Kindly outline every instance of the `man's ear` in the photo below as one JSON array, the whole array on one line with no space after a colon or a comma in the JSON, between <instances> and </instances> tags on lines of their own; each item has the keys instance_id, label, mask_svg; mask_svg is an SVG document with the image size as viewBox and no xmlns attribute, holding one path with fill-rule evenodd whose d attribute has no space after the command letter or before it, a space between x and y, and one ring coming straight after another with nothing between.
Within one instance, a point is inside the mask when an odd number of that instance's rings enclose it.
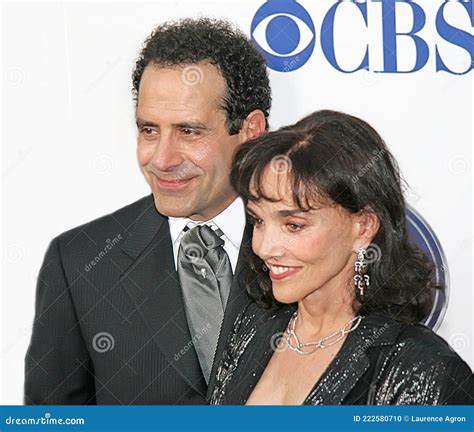
<instances>
[{"instance_id":1,"label":"man's ear","mask_svg":"<svg viewBox=\"0 0 474 432\"><path fill-rule=\"evenodd\" d=\"M244 121L241 131L242 137L244 142L257 137L263 134L266 130L266 121L264 113L260 110L255 110L250 112Z\"/></svg>"},{"instance_id":2,"label":"man's ear","mask_svg":"<svg viewBox=\"0 0 474 432\"><path fill-rule=\"evenodd\" d=\"M362 210L357 217L357 221L356 230L357 228L356 250L361 247L366 248L368 247L375 237L380 227L380 220L377 214L370 210Z\"/></svg>"}]
</instances>

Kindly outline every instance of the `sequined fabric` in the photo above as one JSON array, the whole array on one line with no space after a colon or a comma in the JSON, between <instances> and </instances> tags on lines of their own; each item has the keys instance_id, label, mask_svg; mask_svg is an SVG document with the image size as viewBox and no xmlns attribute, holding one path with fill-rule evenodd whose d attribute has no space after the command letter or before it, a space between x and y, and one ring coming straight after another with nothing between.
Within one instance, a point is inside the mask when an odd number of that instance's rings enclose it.
<instances>
[{"instance_id":1,"label":"sequined fabric","mask_svg":"<svg viewBox=\"0 0 474 432\"><path fill-rule=\"evenodd\" d=\"M474 404L474 378L469 367L449 346L445 341L423 325L407 325L393 320L384 314L376 313L364 317L358 328L349 334L339 352L305 399L304 404L312 405L329 404L374 404L378 405L401 404L421 404L426 405L449 404ZM237 318L218 368L214 386L211 392L210 404L245 404L272 356L276 338L285 330L295 309L291 305L267 310L262 309L252 302Z\"/></svg>"}]
</instances>

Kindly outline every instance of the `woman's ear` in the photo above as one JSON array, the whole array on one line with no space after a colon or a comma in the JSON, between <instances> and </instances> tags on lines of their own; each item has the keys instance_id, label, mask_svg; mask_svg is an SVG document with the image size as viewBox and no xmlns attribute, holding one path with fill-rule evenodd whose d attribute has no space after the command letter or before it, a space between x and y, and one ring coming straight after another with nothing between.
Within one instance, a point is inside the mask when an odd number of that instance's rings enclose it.
<instances>
[{"instance_id":1,"label":"woman's ear","mask_svg":"<svg viewBox=\"0 0 474 432\"><path fill-rule=\"evenodd\" d=\"M375 237L380 227L380 220L377 214L370 210L362 210L357 216L357 229L356 250L361 247L366 248L368 247Z\"/></svg>"},{"instance_id":2,"label":"woman's ear","mask_svg":"<svg viewBox=\"0 0 474 432\"><path fill-rule=\"evenodd\" d=\"M250 112L244 121L241 131L242 137L244 142L257 137L263 134L266 130L266 119L264 113L260 110L255 110Z\"/></svg>"}]
</instances>

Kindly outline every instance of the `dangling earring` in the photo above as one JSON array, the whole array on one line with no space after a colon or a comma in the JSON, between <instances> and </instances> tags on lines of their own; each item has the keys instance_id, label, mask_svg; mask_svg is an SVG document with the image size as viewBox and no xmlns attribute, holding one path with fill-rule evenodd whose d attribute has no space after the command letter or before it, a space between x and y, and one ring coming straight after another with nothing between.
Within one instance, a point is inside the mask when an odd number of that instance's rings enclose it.
<instances>
[{"instance_id":1,"label":"dangling earring","mask_svg":"<svg viewBox=\"0 0 474 432\"><path fill-rule=\"evenodd\" d=\"M364 295L364 287L368 288L370 284L370 276L365 273L367 265L365 261L365 256L366 250L363 248L359 248L357 252L357 260L355 263L355 272L354 281L356 288L359 292L360 299L363 299Z\"/></svg>"}]
</instances>

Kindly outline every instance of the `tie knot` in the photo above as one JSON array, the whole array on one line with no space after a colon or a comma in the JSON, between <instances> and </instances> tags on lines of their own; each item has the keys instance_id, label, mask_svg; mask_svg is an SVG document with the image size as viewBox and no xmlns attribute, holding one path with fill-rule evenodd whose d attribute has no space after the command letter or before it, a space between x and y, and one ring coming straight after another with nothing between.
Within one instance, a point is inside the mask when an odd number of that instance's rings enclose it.
<instances>
[{"instance_id":1,"label":"tie knot","mask_svg":"<svg viewBox=\"0 0 474 432\"><path fill-rule=\"evenodd\" d=\"M219 234L222 235L222 232L219 228L215 231L207 225L198 225L191 229L186 233L186 243L196 243L201 244L208 250L214 249L220 246L224 246L224 240L220 238Z\"/></svg>"}]
</instances>

